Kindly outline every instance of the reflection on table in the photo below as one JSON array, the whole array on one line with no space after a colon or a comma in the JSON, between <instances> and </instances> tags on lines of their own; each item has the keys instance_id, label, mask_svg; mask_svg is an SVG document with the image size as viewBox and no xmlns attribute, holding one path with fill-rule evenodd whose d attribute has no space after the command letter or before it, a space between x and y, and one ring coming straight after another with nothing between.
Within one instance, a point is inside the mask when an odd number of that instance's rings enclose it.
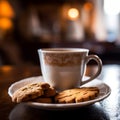
<instances>
[{"instance_id":1,"label":"reflection on table","mask_svg":"<svg viewBox=\"0 0 120 120\"><path fill-rule=\"evenodd\" d=\"M52 120L50 119L55 120L59 119L62 120L65 118L70 119L70 118L79 119L77 118L84 120L104 120L102 119L108 120L109 116L108 117L104 110L99 103L89 106L77 109L69 110L62 110L58 111L54 110L55 111L49 110L44 110L33 108L22 103L17 105L16 105L14 109L11 112L9 116L9 119L12 120L33 120L31 119L40 120L38 119L49 120L47 119Z\"/></svg>"}]
</instances>

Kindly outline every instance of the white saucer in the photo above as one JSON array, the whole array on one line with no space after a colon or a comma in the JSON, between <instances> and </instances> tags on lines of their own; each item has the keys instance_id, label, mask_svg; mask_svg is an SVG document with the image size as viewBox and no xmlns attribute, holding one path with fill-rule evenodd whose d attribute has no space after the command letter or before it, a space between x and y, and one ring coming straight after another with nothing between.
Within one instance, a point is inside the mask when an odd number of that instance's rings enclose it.
<instances>
[{"instance_id":1,"label":"white saucer","mask_svg":"<svg viewBox=\"0 0 120 120\"><path fill-rule=\"evenodd\" d=\"M93 104L102 100L106 98L110 95L111 91L110 87L106 84L102 82L102 81L98 79L94 79L94 80L82 86L86 86L89 87L91 86L98 87L100 91L100 93L96 99L95 97L95 99L84 102L76 103L59 104L57 104L51 103L53 104L48 103L44 103L30 102L26 102L27 105L28 103L28 105L42 109L56 109L54 110L63 109L76 108L85 106ZM8 88L8 92L9 96L11 96L12 98L13 93L18 89L23 86L29 83L37 82L40 81L44 81L42 76L34 76L36 77L32 77L26 78L14 83ZM86 76L84 79L85 79L88 77Z\"/></svg>"}]
</instances>

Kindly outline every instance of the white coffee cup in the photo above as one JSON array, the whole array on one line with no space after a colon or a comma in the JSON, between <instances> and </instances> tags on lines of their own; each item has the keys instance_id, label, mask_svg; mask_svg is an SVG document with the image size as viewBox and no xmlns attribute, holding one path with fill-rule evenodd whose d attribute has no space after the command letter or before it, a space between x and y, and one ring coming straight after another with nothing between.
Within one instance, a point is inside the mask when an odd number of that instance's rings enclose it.
<instances>
[{"instance_id":1,"label":"white coffee cup","mask_svg":"<svg viewBox=\"0 0 120 120\"><path fill-rule=\"evenodd\" d=\"M89 53L89 49L77 48L44 48L42 49L38 49L38 53L40 62L41 72L42 70L43 79L47 82L52 86L56 88L56 90L60 91L63 90L78 87L93 80L99 76L101 72L102 68L102 62L100 58L96 55L88 55ZM83 78L85 75L87 64L90 60L92 60L96 61L98 68L95 74L91 76L86 80L83 81Z\"/></svg>"}]
</instances>

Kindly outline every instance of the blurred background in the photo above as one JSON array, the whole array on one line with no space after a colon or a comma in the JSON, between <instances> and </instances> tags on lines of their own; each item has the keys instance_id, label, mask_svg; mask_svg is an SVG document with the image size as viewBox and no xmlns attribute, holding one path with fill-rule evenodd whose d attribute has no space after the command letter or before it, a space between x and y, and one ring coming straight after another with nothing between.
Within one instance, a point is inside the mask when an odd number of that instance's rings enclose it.
<instances>
[{"instance_id":1,"label":"blurred background","mask_svg":"<svg viewBox=\"0 0 120 120\"><path fill-rule=\"evenodd\" d=\"M0 65L15 65L30 64L39 65L39 60L38 56L37 49L41 48L54 47L63 47L86 48L90 49L90 54L94 53L101 57L103 64L120 64L120 9L119 4L120 6L120 0L43 0L0 0Z\"/></svg>"}]
</instances>

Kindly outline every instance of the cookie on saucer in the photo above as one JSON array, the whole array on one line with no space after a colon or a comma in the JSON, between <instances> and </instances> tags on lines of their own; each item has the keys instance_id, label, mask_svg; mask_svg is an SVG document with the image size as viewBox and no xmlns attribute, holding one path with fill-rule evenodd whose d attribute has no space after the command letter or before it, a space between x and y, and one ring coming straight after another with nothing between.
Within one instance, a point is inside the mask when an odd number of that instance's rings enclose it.
<instances>
[{"instance_id":1,"label":"cookie on saucer","mask_svg":"<svg viewBox=\"0 0 120 120\"><path fill-rule=\"evenodd\" d=\"M55 102L58 103L75 103L87 101L91 100L97 97L99 93L99 88L95 87L83 87L79 88L76 88L64 90L56 94L55 98Z\"/></svg>"},{"instance_id":2,"label":"cookie on saucer","mask_svg":"<svg viewBox=\"0 0 120 120\"><path fill-rule=\"evenodd\" d=\"M12 98L12 102L20 103L21 102L30 101L39 97L44 97L42 96L46 97L50 97L56 94L56 93L55 89L51 87L48 83L44 82L39 82L37 83L31 83L24 86L20 88L14 92Z\"/></svg>"}]
</instances>

